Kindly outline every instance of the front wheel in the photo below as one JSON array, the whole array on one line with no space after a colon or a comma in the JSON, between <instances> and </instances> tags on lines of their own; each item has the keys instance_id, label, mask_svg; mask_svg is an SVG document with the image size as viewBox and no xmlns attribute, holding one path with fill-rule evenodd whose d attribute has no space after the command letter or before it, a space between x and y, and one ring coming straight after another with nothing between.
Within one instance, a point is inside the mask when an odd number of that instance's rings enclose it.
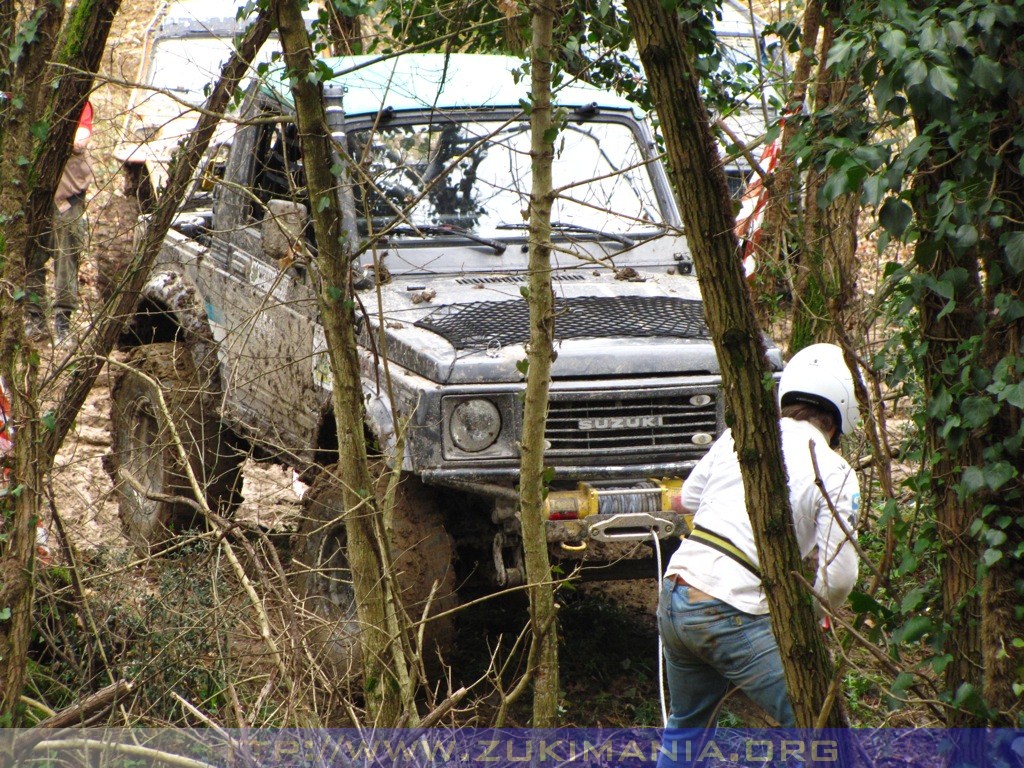
<instances>
[{"instance_id":1,"label":"front wheel","mask_svg":"<svg viewBox=\"0 0 1024 768\"><path fill-rule=\"evenodd\" d=\"M125 534L139 552L147 555L166 546L175 529L191 528L202 521L202 513L188 468L197 483L199 492L211 510L228 516L240 500L241 458L229 445L229 435L223 428L205 391L186 347L173 342L146 345L133 350L124 369L119 373L111 389L112 449L108 465L119 506L119 513Z\"/></svg>"},{"instance_id":2,"label":"front wheel","mask_svg":"<svg viewBox=\"0 0 1024 768\"><path fill-rule=\"evenodd\" d=\"M303 512L294 549L299 586L305 596L307 608L324 621L317 634L324 657L336 668L348 672L357 671L359 660L359 627L345 532L343 493L336 466L331 466L321 473L303 498ZM452 615L437 616L457 606L453 563L454 545L444 526L439 492L404 472L398 486L393 512L390 546L403 606L412 623L419 622L429 601L429 621L425 624L423 655L428 667L436 667L437 653L450 645L454 637L454 619ZM378 499L382 496L387 477L378 482Z\"/></svg>"}]
</instances>

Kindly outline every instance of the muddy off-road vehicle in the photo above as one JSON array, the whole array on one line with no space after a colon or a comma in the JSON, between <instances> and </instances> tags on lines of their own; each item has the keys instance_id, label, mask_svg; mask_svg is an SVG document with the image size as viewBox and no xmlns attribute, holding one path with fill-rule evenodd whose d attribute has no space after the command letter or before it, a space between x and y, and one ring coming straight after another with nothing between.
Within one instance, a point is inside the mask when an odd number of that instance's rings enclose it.
<instances>
[{"instance_id":1,"label":"muddy off-road vehicle","mask_svg":"<svg viewBox=\"0 0 1024 768\"><path fill-rule=\"evenodd\" d=\"M350 181L338 180L353 250L366 428L385 465L403 440L393 546L413 605L438 581L443 595L456 583L521 584L524 576L516 496L528 326L527 283L530 128L522 107L528 85L519 60L492 56L406 55L384 61L361 57L327 60L336 75L324 87L334 138L348 149ZM306 589L345 611L351 609L338 490L325 467L337 459L329 363L317 306L313 235L291 96L284 74L277 71L251 89L211 210L184 210L170 234L124 338L137 373L123 373L113 388L113 472L127 534L141 548L160 547L175 526L194 517L194 507L177 499L190 487L178 452L167 436L173 422L211 506L226 513L238 499L239 464L245 452L287 463L313 481L290 556L309 570ZM650 132L628 101L586 85L574 82L557 88L556 101L567 117L555 143L554 180L560 192L553 211L556 359L553 363L545 456L552 473L547 530L552 556L594 578L652 577L655 540L675 544L686 526L672 504L680 482L724 427L719 370L676 206Z\"/></svg>"}]
</instances>

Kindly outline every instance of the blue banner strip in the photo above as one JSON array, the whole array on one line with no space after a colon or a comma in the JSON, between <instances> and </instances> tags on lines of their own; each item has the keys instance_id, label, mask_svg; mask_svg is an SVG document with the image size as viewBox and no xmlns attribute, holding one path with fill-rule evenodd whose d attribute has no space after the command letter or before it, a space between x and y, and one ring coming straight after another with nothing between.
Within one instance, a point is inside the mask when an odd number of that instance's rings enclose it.
<instances>
[{"instance_id":1,"label":"blue banner strip","mask_svg":"<svg viewBox=\"0 0 1024 768\"><path fill-rule=\"evenodd\" d=\"M456 766L479 768L603 768L795 766L869 766L881 768L1024 768L1024 730L865 729L824 731L725 729L714 731L664 731L660 729L466 729L394 730L262 729L256 730L112 729L0 730L0 754L15 754L18 766L89 764L96 766L174 765L183 768L421 768Z\"/></svg>"}]
</instances>

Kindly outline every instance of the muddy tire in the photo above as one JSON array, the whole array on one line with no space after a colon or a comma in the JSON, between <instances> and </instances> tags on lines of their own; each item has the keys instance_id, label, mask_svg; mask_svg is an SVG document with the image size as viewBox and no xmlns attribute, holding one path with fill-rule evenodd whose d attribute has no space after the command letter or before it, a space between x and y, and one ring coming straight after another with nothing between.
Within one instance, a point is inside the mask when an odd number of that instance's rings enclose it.
<instances>
[{"instance_id":1,"label":"muddy tire","mask_svg":"<svg viewBox=\"0 0 1024 768\"><path fill-rule=\"evenodd\" d=\"M112 448L107 466L113 482L123 530L136 549L143 554L155 553L166 546L176 531L203 524L201 513L185 500L196 498L180 453L174 442L167 417L173 422L188 461L211 509L228 517L240 501L241 457L230 445L230 436L222 427L185 347L174 342L141 346L133 351L111 388L111 420ZM160 406L161 392L167 412Z\"/></svg>"},{"instance_id":2,"label":"muddy tire","mask_svg":"<svg viewBox=\"0 0 1024 768\"><path fill-rule=\"evenodd\" d=\"M325 622L314 635L323 658L344 674L357 673L359 664L359 629L351 574L346 548L342 491L335 466L323 470L303 499L303 513L294 548L298 585L306 600L306 608ZM430 604L430 617L457 607L455 574L453 569L454 545L444 526L438 491L424 484L412 475L404 473L397 491L393 514L391 548L404 607L412 622L420 621L435 582L438 586ZM454 621L451 615L430 620L425 626L423 651L428 670L437 669L438 651L446 649L454 639ZM383 497L386 479L378 484L378 497Z\"/></svg>"}]
</instances>

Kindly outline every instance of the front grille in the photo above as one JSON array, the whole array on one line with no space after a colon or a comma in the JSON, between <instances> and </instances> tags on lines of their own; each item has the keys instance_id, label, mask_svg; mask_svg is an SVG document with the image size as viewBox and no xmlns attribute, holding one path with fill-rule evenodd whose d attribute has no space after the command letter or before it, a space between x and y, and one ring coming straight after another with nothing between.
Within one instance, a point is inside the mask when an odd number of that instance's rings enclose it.
<instances>
[{"instance_id":1,"label":"front grille","mask_svg":"<svg viewBox=\"0 0 1024 768\"><path fill-rule=\"evenodd\" d=\"M700 301L671 297L624 296L608 297L560 297L554 300L555 339L622 337L662 337L692 339L710 339L710 334L704 320L703 307ZM486 301L440 307L414 324L443 336L457 349L488 347L496 343L505 346L528 341L530 334L528 303L522 300Z\"/></svg>"},{"instance_id":2,"label":"front grille","mask_svg":"<svg viewBox=\"0 0 1024 768\"><path fill-rule=\"evenodd\" d=\"M693 438L698 434L716 436L718 427L717 408L717 395L711 395L711 401L703 405L693 405L694 393L681 393L633 398L593 396L581 393L556 395L552 393L549 409L546 437L551 446L545 452L548 457L561 457L582 462L601 456L612 458L641 455L653 457L660 454L683 456L702 455L707 449L707 444L695 444Z\"/></svg>"}]
</instances>

